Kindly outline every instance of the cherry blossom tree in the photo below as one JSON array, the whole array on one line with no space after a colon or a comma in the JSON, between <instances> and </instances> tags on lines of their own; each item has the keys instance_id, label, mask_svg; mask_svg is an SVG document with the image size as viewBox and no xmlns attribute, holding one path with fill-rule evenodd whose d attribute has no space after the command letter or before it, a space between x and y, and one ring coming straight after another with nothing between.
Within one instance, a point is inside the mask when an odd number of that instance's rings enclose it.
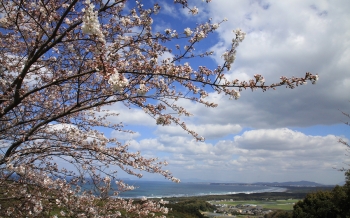
<instances>
[{"instance_id":1,"label":"cherry blossom tree","mask_svg":"<svg viewBox=\"0 0 350 218\"><path fill-rule=\"evenodd\" d=\"M246 89L266 91L281 86L292 88L310 81L315 83L319 76L309 73L299 78L289 78L282 76L277 83L266 84L263 75L254 75L250 81L228 80L225 76L235 59L236 48L244 39L245 33L239 29L233 31L232 44L222 56L222 64L213 69L203 66L194 69L186 61L192 58L207 58L213 54L210 50L199 54L194 50L202 41L216 30L224 20L218 23L205 22L180 30L166 29L162 32L157 32L152 29L152 24L161 8L157 3L146 6L140 1L114 0L0 0L0 148L0 194L1 208L0 216L5 217L65 217L118 217L125 213L135 217L155 216L168 213L162 202L154 202L143 199L137 204L132 201L117 198L119 192L134 189L118 179L114 166L132 175L142 177L141 171L160 174L176 183L180 181L162 167L168 163L154 158L145 158L138 152L129 152L127 144L123 144L116 138L108 138L96 128L101 127L119 131L129 131L120 124L108 123L108 117L119 115L105 110L105 106L121 102L127 107L137 107L153 118L158 125L177 124L199 141L204 139L188 128L179 115L191 116L187 110L175 103L180 99L187 99L213 108L217 105L206 100L209 92L222 93L233 99L239 99L241 91ZM181 7L194 16L199 12L197 7L189 7L187 0L174 0L174 7ZM95 188L95 192L82 190L80 184L90 182ZM117 182L119 188L111 194L112 182ZM172 42L181 43L176 49L172 49ZM172 58L162 58L166 54L172 54Z\"/></svg>"}]
</instances>

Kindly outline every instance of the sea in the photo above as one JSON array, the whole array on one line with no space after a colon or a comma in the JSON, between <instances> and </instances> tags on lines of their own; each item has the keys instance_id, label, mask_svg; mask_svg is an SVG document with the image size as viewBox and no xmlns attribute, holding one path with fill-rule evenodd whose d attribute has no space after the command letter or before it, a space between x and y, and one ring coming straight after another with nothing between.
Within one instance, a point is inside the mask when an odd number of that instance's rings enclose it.
<instances>
[{"instance_id":1,"label":"sea","mask_svg":"<svg viewBox=\"0 0 350 218\"><path fill-rule=\"evenodd\" d=\"M253 193L270 192L284 192L287 190L285 188L269 186L257 185L244 184L226 183L197 183L185 182L177 183L157 181L148 181L134 180L129 180L124 182L137 188L133 190L119 193L119 197L126 198L140 198L144 197L149 198L156 198L179 197L199 196L210 195L222 195L244 193L249 194Z\"/></svg>"}]
</instances>

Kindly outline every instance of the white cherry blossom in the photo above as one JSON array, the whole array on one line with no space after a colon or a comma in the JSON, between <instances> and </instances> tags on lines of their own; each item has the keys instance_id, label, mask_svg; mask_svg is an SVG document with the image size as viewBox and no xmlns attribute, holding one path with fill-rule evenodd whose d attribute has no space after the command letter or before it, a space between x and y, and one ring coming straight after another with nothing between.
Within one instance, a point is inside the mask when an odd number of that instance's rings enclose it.
<instances>
[{"instance_id":1,"label":"white cherry blossom","mask_svg":"<svg viewBox=\"0 0 350 218\"><path fill-rule=\"evenodd\" d=\"M108 81L108 82L112 87L114 91L118 91L119 92L123 91L126 86L128 86L129 83L127 77L126 79L123 75L119 74L117 70L115 68L114 71L113 75L111 75Z\"/></svg>"},{"instance_id":2,"label":"white cherry blossom","mask_svg":"<svg viewBox=\"0 0 350 218\"><path fill-rule=\"evenodd\" d=\"M192 35L193 34L193 30L192 32L190 28L185 28L184 31L185 35L188 37Z\"/></svg>"}]
</instances>

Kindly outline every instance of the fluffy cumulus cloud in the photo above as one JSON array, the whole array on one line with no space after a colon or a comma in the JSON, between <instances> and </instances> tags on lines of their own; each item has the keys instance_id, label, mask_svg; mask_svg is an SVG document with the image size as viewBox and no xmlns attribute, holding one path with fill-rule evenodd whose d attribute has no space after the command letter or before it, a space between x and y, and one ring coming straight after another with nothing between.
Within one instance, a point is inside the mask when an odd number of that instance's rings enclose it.
<instances>
[{"instance_id":1,"label":"fluffy cumulus cloud","mask_svg":"<svg viewBox=\"0 0 350 218\"><path fill-rule=\"evenodd\" d=\"M316 136L306 135L300 132L290 130L282 127L282 129L264 129L248 131L240 136L236 136L231 142L219 142L217 146L225 150L230 149L239 157L234 160L230 160L230 164L241 171L251 171L264 174L280 174L280 177L275 179L282 179L296 180L301 179L318 180L325 183L334 183L342 181L342 174L337 172L334 168L341 168L344 162L348 162L345 150L343 146L337 142L338 138L334 135L320 136ZM314 174L319 175L313 179ZM328 174L327 178L321 177Z\"/></svg>"},{"instance_id":2,"label":"fluffy cumulus cloud","mask_svg":"<svg viewBox=\"0 0 350 218\"><path fill-rule=\"evenodd\" d=\"M138 138L141 134L138 132L126 132L113 130L111 133L111 137L114 138L115 138L119 141L128 141Z\"/></svg>"},{"instance_id":3,"label":"fluffy cumulus cloud","mask_svg":"<svg viewBox=\"0 0 350 218\"><path fill-rule=\"evenodd\" d=\"M234 104L228 103L224 97L218 103L222 105L217 112L224 117L234 117L250 126L259 127L308 126L319 124L333 124L339 122L341 115L336 109L347 110L348 106L348 96L344 94L350 91L348 71L349 67L350 49L349 42L350 31L348 27L350 23L350 17L348 13L350 6L346 1L335 1L331 3L327 1L315 1L311 0L303 1L234 1L218 0L213 4L209 4L209 14L215 21L227 17L229 21L222 24L218 31L219 42L213 48L216 52L215 61L222 63L221 55L230 43L233 36L232 30L240 27L248 34L238 49L237 58L233 68L229 73L229 79L244 79L251 78L255 74L262 74L265 78L267 83L278 82L280 76L302 76L306 72L318 73L321 79L315 86L309 85L292 90L280 90L268 93L257 93L243 92L239 103ZM244 111L239 110L239 114L244 113L244 116L233 116L227 108L234 110L248 108ZM246 117L253 117L258 119L246 119Z\"/></svg>"},{"instance_id":4,"label":"fluffy cumulus cloud","mask_svg":"<svg viewBox=\"0 0 350 218\"><path fill-rule=\"evenodd\" d=\"M103 109L109 111L109 113L114 113L114 115L113 116L109 116L108 120L110 123L117 124L122 123L126 125L156 125L156 123L154 119L143 111L142 109L136 108L129 108L124 105L121 103L116 103L112 105L104 107ZM101 111L97 114L102 116L106 113Z\"/></svg>"},{"instance_id":5,"label":"fluffy cumulus cloud","mask_svg":"<svg viewBox=\"0 0 350 218\"><path fill-rule=\"evenodd\" d=\"M131 147L145 151L150 151L154 154L162 153L165 157L169 159L170 164L169 168L176 174L185 179L195 179L238 182L277 181L288 181L307 180L319 182L327 184L334 184L343 181L343 174L335 169L342 167L347 160L346 152L341 144L337 142L338 137L333 135L321 136L316 136L308 135L286 128L279 128L277 129L262 129L245 131L242 135L226 140L221 140L214 144L199 142L194 141L182 136L166 136L153 139L141 140L140 142L132 141Z\"/></svg>"},{"instance_id":6,"label":"fluffy cumulus cloud","mask_svg":"<svg viewBox=\"0 0 350 218\"><path fill-rule=\"evenodd\" d=\"M205 138L206 139L219 139L228 135L233 134L239 133L242 129L241 125L235 124L204 124L200 125L200 124L195 125L193 124L186 125L189 129L194 131ZM191 135L190 135L180 127L178 126L166 126L164 127L162 126L157 128L156 133L156 134L161 135L178 135L192 137Z\"/></svg>"}]
</instances>

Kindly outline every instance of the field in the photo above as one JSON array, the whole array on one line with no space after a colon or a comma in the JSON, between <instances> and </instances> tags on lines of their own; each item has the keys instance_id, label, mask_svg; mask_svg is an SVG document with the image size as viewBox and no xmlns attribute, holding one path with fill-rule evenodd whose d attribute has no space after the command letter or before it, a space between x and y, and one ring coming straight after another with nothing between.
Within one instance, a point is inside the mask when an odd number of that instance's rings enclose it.
<instances>
[{"instance_id":1,"label":"field","mask_svg":"<svg viewBox=\"0 0 350 218\"><path fill-rule=\"evenodd\" d=\"M214 204L218 204L235 205L235 206L240 204L243 205L247 205L247 204L260 206L264 208L264 209L283 210L292 210L293 208L294 203L298 202L300 200L298 199L290 199L288 200L272 200L266 201L262 200L258 201L213 201L209 203Z\"/></svg>"}]
</instances>

